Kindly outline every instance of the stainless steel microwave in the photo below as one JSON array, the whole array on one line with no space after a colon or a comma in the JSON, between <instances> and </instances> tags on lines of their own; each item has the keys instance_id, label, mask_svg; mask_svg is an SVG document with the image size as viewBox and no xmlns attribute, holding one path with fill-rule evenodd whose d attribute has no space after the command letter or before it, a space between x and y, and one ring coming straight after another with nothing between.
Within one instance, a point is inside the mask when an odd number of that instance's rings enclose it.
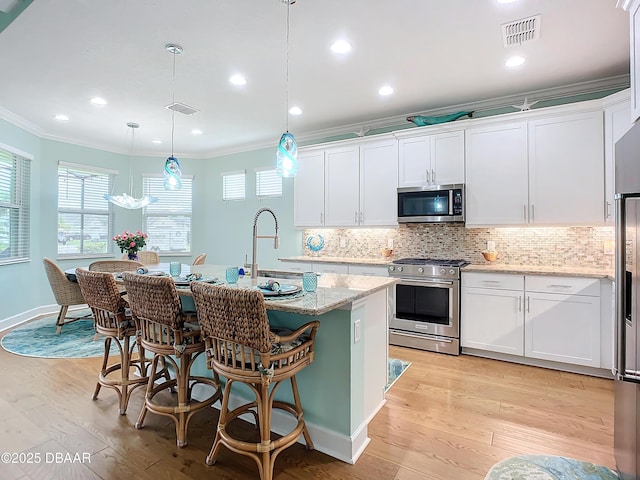
<instances>
[{"instance_id":1,"label":"stainless steel microwave","mask_svg":"<svg viewBox=\"0 0 640 480\"><path fill-rule=\"evenodd\" d=\"M464 209L465 201L463 184L454 184L450 185L443 185L423 187L408 187L398 188L398 223L434 223L465 222Z\"/></svg>"}]
</instances>

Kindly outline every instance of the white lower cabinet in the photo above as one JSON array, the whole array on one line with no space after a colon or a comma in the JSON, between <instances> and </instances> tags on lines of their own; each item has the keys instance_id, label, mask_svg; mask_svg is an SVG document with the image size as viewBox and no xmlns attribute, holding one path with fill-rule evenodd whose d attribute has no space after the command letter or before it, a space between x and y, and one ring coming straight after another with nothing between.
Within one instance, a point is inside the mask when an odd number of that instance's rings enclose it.
<instances>
[{"instance_id":1,"label":"white lower cabinet","mask_svg":"<svg viewBox=\"0 0 640 480\"><path fill-rule=\"evenodd\" d=\"M463 347L550 361L600 368L606 368L608 362L601 362L601 330L600 283L599 279L554 276L498 274L474 272L463 272L461 295L461 343Z\"/></svg>"},{"instance_id":2,"label":"white lower cabinet","mask_svg":"<svg viewBox=\"0 0 640 480\"><path fill-rule=\"evenodd\" d=\"M388 276L388 270L386 266L378 265L348 264L348 273L354 275L377 276Z\"/></svg>"}]
</instances>

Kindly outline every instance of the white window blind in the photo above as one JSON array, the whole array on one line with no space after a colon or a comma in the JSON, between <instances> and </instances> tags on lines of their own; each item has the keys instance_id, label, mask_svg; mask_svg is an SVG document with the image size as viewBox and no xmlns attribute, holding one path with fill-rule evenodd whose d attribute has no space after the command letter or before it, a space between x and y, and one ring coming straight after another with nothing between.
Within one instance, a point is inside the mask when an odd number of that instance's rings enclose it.
<instances>
[{"instance_id":1,"label":"white window blind","mask_svg":"<svg viewBox=\"0 0 640 480\"><path fill-rule=\"evenodd\" d=\"M155 251L161 254L191 253L192 188L193 180L190 176L182 175L182 186L180 190L164 190L164 179L162 175L145 175L143 178L144 194L159 198L157 202L143 208L143 229L148 236L146 249Z\"/></svg>"},{"instance_id":2,"label":"white window blind","mask_svg":"<svg viewBox=\"0 0 640 480\"><path fill-rule=\"evenodd\" d=\"M60 162L58 168L58 216L57 249L58 257L94 256L103 255L111 251L112 215L112 208L104 196L110 193L113 176L111 172L95 167L71 164Z\"/></svg>"},{"instance_id":3,"label":"white window blind","mask_svg":"<svg viewBox=\"0 0 640 480\"><path fill-rule=\"evenodd\" d=\"M30 250L30 228L29 224L30 214L30 160L7 151L0 149L0 264L7 263L12 263L29 260Z\"/></svg>"},{"instance_id":4,"label":"white window blind","mask_svg":"<svg viewBox=\"0 0 640 480\"><path fill-rule=\"evenodd\" d=\"M245 185L246 173L245 170L222 173L223 181L223 200L244 200L246 195L245 193L246 189Z\"/></svg>"},{"instance_id":5,"label":"white window blind","mask_svg":"<svg viewBox=\"0 0 640 480\"><path fill-rule=\"evenodd\" d=\"M265 166L265 168L256 168L256 195L258 198L269 197L282 197L282 176L278 175L276 170Z\"/></svg>"}]
</instances>

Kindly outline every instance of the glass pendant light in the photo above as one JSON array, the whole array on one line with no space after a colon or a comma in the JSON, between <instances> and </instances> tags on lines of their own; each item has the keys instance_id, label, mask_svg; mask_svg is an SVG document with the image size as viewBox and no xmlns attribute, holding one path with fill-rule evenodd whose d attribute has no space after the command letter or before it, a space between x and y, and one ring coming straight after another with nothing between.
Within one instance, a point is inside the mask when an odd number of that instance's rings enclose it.
<instances>
[{"instance_id":1,"label":"glass pendant light","mask_svg":"<svg viewBox=\"0 0 640 480\"><path fill-rule=\"evenodd\" d=\"M138 209L144 207L157 201L158 199L152 196L144 196L140 198L133 197L133 178L131 172L131 164L133 160L134 138L136 129L140 128L138 123L130 122L126 124L131 130L131 143L129 163L129 191L131 195L124 193L121 195L106 195L103 197L113 204L126 209Z\"/></svg>"},{"instance_id":2,"label":"glass pendant light","mask_svg":"<svg viewBox=\"0 0 640 480\"><path fill-rule=\"evenodd\" d=\"M287 105L286 132L282 134L278 146L276 157L277 161L276 170L278 175L285 177L294 177L297 173L297 143L293 135L289 131L289 42L290 20L290 6L297 0L281 0L282 3L286 3L287 7L286 34L286 99Z\"/></svg>"},{"instance_id":3,"label":"glass pendant light","mask_svg":"<svg viewBox=\"0 0 640 480\"><path fill-rule=\"evenodd\" d=\"M171 154L166 160L164 168L164 188L167 190L180 190L182 185L181 179L182 175L181 169L178 160L174 155L174 140L175 118L175 110L172 108L171 153ZM183 53L183 48L176 44L167 44L165 48L169 53L173 54L173 81L172 106L175 105L175 56Z\"/></svg>"}]
</instances>

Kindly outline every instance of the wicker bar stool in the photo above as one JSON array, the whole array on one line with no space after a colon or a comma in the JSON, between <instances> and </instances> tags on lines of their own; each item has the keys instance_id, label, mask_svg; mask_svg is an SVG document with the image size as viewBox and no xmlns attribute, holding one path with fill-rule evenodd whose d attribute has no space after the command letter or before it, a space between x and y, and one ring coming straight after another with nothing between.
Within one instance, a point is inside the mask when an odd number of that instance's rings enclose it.
<instances>
[{"instance_id":1,"label":"wicker bar stool","mask_svg":"<svg viewBox=\"0 0 640 480\"><path fill-rule=\"evenodd\" d=\"M135 261L129 260L123 260L100 260L92 262L89 266L89 271L96 271L103 272L118 273L126 271L137 271L137 269L144 266L143 263Z\"/></svg>"},{"instance_id":2,"label":"wicker bar stool","mask_svg":"<svg viewBox=\"0 0 640 480\"><path fill-rule=\"evenodd\" d=\"M199 254L194 260L192 264L193 265L200 265L205 264L207 254L203 253L201 254Z\"/></svg>"},{"instance_id":3,"label":"wicker bar stool","mask_svg":"<svg viewBox=\"0 0 640 480\"><path fill-rule=\"evenodd\" d=\"M175 422L178 448L187 445L187 430L189 421L194 414L221 399L222 392L218 375L209 378L191 375L190 370L195 360L205 349L198 324L186 323L177 291L173 280L168 277L149 276L123 272L123 278L128 295L133 316L141 325L141 342L144 349L154 354L150 371L157 371L159 361L166 361L175 373L175 378L156 384L150 378L147 385L145 400L135 428L142 428L147 411L172 418ZM160 403L154 397L166 388L177 389L177 403L169 405ZM192 400L192 389L198 384L213 387L213 393L202 401Z\"/></svg>"},{"instance_id":4,"label":"wicker bar stool","mask_svg":"<svg viewBox=\"0 0 640 480\"><path fill-rule=\"evenodd\" d=\"M89 315L74 317L67 316L69 306L82 305L87 303L78 284L69 280L59 266L46 256L43 260L44 268L57 304L61 307L56 322L56 333L60 335L63 325L81 319L86 319L91 317Z\"/></svg>"},{"instance_id":5,"label":"wicker bar stool","mask_svg":"<svg viewBox=\"0 0 640 480\"><path fill-rule=\"evenodd\" d=\"M99 334L105 336L105 347L102 365L93 398L96 400L102 386L114 389L117 393L119 398L119 415L125 415L130 396L134 389L148 383L147 371L148 363L145 358L143 349L137 340L137 327L128 310L128 305L121 295L112 274L105 272L95 272L80 268L76 271L76 278L84 296L93 313L95 331ZM119 362L109 365L110 350L112 341L116 341L119 351ZM131 377L132 368L136 369L139 377ZM138 356L134 358L133 349L138 346Z\"/></svg>"},{"instance_id":6,"label":"wicker bar stool","mask_svg":"<svg viewBox=\"0 0 640 480\"><path fill-rule=\"evenodd\" d=\"M305 423L295 375L314 361L314 342L319 325L318 321L308 322L293 332L270 330L263 294L259 291L206 284L202 282L192 282L191 287L202 332L205 337L208 367L227 379L215 438L210 452L206 459L208 465L215 463L217 453L222 445L237 453L248 456L254 460L258 466L261 480L272 480L275 459L282 451L297 442L298 438L303 434L308 450L314 447ZM246 413L252 413L256 418L260 433L260 442L252 443L233 438L227 429L229 422ZM297 421L295 428L287 434L275 440L271 440L271 417L273 408L282 410L293 416ZM230 411L229 404L231 389L235 381L248 385L255 395L255 401L240 406ZM287 379L291 382L294 404L274 400L274 395L281 383Z\"/></svg>"}]
</instances>

